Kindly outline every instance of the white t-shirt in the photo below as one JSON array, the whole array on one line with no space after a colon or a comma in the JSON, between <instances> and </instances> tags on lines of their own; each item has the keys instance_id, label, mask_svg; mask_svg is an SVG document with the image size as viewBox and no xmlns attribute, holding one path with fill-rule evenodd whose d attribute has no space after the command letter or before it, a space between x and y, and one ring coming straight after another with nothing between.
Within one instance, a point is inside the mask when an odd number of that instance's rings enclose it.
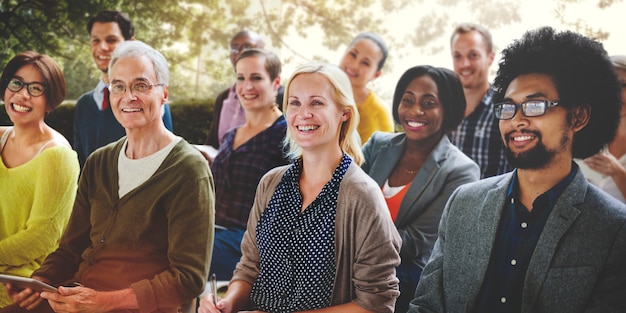
<instances>
[{"instance_id":1,"label":"white t-shirt","mask_svg":"<svg viewBox=\"0 0 626 313\"><path fill-rule=\"evenodd\" d=\"M138 159L131 159L127 157L125 153L127 146L127 139L124 143L119 155L118 165L119 189L118 193L120 198L143 183L153 175L173 148L182 138L177 135L174 140L162 149L146 157Z\"/></svg>"}]
</instances>

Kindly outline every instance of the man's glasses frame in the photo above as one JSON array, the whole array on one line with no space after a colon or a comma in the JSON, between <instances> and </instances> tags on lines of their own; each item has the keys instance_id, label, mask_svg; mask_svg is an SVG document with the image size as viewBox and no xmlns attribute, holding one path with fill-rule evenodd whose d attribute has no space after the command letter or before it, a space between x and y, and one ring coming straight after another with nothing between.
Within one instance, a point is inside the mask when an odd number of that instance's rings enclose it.
<instances>
[{"instance_id":1,"label":"man's glasses frame","mask_svg":"<svg viewBox=\"0 0 626 313\"><path fill-rule=\"evenodd\" d=\"M110 84L107 88L109 89L110 94L115 95L124 95L130 89L132 95L133 94L145 94L149 92L154 86L162 86L166 85L162 83L156 84L151 84L143 81L135 82L131 84L129 89L127 85L119 82Z\"/></svg>"},{"instance_id":2,"label":"man's glasses frame","mask_svg":"<svg viewBox=\"0 0 626 313\"><path fill-rule=\"evenodd\" d=\"M231 55L237 55L244 51L249 50L255 48L255 45L247 44L242 44L240 45L232 45L229 47L229 51Z\"/></svg>"},{"instance_id":3,"label":"man's glasses frame","mask_svg":"<svg viewBox=\"0 0 626 313\"><path fill-rule=\"evenodd\" d=\"M45 94L47 87L43 83L37 82L26 83L20 79L16 78L12 78L7 85L7 89L13 92L18 92L22 90L26 86L28 94L32 97L39 97Z\"/></svg>"},{"instance_id":4,"label":"man's glasses frame","mask_svg":"<svg viewBox=\"0 0 626 313\"><path fill-rule=\"evenodd\" d=\"M512 119L516 115L518 107L519 107L523 115L527 117L534 117L541 116L545 114L548 108L556 107L559 103L558 101L544 100L529 100L519 104L509 103L498 103L494 105L494 113L496 118L500 120L505 120Z\"/></svg>"}]
</instances>

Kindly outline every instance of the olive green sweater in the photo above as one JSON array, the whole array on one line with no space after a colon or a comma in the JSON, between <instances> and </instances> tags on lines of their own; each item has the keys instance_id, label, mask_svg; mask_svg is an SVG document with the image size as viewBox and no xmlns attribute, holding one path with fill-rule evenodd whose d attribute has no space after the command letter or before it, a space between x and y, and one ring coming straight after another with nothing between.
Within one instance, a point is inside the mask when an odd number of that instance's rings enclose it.
<instances>
[{"instance_id":1,"label":"olive green sweater","mask_svg":"<svg viewBox=\"0 0 626 313\"><path fill-rule=\"evenodd\" d=\"M65 284L74 280L96 290L119 290L131 287L136 294L141 312L174 312L179 305L189 302L201 293L205 284L211 256L214 228L214 190L213 179L206 161L196 149L183 140L176 145L157 170L148 180L119 199L118 194L118 157L125 137L94 152L87 160L79 181L79 188L67 231L62 237L59 248L46 259L40 269L33 274L47 278L54 284Z\"/></svg>"}]
</instances>

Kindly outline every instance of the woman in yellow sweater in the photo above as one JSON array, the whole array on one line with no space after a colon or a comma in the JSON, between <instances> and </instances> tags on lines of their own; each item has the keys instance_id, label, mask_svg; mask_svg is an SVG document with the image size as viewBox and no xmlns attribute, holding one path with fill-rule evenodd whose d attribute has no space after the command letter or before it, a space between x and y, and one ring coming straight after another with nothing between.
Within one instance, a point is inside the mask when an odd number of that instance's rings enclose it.
<instances>
[{"instance_id":1,"label":"woman in yellow sweater","mask_svg":"<svg viewBox=\"0 0 626 313\"><path fill-rule=\"evenodd\" d=\"M57 107L65 97L65 81L61 70L55 61L49 56L30 51L19 54L9 61L0 77L0 96L3 100L6 111L13 124L13 127L0 127L0 273L29 277L34 270L38 268L45 257L57 247L59 239L67 224L76 193L79 170L77 155L63 136L45 123L44 116ZM4 285L0 285L0 308L12 303L6 292Z\"/></svg>"},{"instance_id":2,"label":"woman in yellow sweater","mask_svg":"<svg viewBox=\"0 0 626 313\"><path fill-rule=\"evenodd\" d=\"M339 66L349 77L355 102L360 116L360 120L357 130L361 139L361 144L365 144L372 134L376 131L389 132L393 132L393 123L390 107L367 87L368 83L379 77L380 75L388 54L388 50L382 38L372 33L366 32L360 34L355 37L346 50L340 62Z\"/></svg>"}]
</instances>

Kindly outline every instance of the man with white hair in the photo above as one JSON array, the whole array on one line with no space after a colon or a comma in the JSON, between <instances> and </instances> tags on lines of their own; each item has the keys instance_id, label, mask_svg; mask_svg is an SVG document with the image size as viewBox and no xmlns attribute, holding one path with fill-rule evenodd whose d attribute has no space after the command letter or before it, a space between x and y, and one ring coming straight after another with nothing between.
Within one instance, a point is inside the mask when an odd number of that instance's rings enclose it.
<instances>
[{"instance_id":1,"label":"man with white hair","mask_svg":"<svg viewBox=\"0 0 626 313\"><path fill-rule=\"evenodd\" d=\"M70 221L57 250L50 254L32 277L54 286L77 286L73 287L58 287L58 292L34 292L29 289L21 290L8 286L9 294L15 302L6 312L86 312L178 312L182 307L189 313L195 309L194 300L204 289L212 250L215 204L213 179L206 160L191 144L167 130L161 118L161 107L167 102L169 73L167 62L161 53L140 41L127 41L119 46L113 54L109 66L111 105L117 121L124 127L127 136L96 151L88 159L83 169Z\"/></svg>"}]
</instances>

